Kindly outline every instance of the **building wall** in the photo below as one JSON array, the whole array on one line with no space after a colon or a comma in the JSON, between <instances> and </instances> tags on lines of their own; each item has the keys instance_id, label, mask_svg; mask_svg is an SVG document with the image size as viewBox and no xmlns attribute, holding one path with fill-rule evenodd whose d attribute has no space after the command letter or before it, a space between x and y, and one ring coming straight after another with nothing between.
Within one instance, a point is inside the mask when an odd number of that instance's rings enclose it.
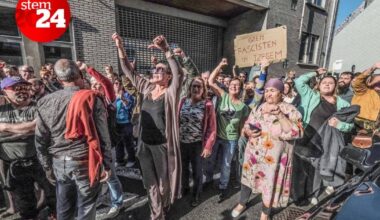
<instances>
[{"instance_id":1,"label":"building wall","mask_svg":"<svg viewBox=\"0 0 380 220\"><path fill-rule=\"evenodd\" d=\"M380 33L379 23L380 19L380 1L373 1L368 7L340 32L335 36L332 48L330 63L329 69L333 69L333 63L337 60L342 60L342 69L336 72L351 70L352 65L356 65L356 71L362 71L374 64L376 62L380 60L380 43L379 39Z\"/></svg>"},{"instance_id":2,"label":"building wall","mask_svg":"<svg viewBox=\"0 0 380 220\"><path fill-rule=\"evenodd\" d=\"M85 62L93 66L100 71L103 71L103 66L106 64L110 64L114 67L115 71L118 71L118 63L117 52L113 42L111 36L116 30L115 5L114 0L101 1L89 0L69 0L71 10L73 27L76 58ZM33 66L38 70L42 61L41 49L38 44L25 40L25 47L30 51L27 55L26 59L28 64ZM2 2L8 3L16 5L18 1L16 0L2 0Z\"/></svg>"},{"instance_id":3,"label":"building wall","mask_svg":"<svg viewBox=\"0 0 380 220\"><path fill-rule=\"evenodd\" d=\"M82 60L96 67L96 69L103 71L103 66L106 64L110 64L114 67L114 71L118 72L118 59L116 47L111 37L114 32L116 32L115 4L114 0L101 1L93 0L71 0L69 1L73 18L76 51L78 60Z\"/></svg>"},{"instance_id":4,"label":"building wall","mask_svg":"<svg viewBox=\"0 0 380 220\"><path fill-rule=\"evenodd\" d=\"M274 0L269 0L269 9L265 11L259 11L251 10L243 14L233 18L228 21L228 26L225 30L224 39L224 55L229 59L231 64L235 62L233 49L234 39L237 35L249 33L266 29L270 29L282 25L287 25L287 30L288 46L287 63L282 62L276 63L271 65L269 71L270 76L282 76L290 70L294 70L299 74L305 73L323 65L326 53L326 48L328 45L328 36L330 33L329 28L330 16L335 16L336 11L329 12L335 8L331 7L336 3L336 0L326 1L325 9L314 6L301 0L296 1L296 7L292 9L292 1ZM301 32L305 32L316 35L320 37L317 56L317 62L313 65L300 65L299 58L301 39L300 41Z\"/></svg>"},{"instance_id":5,"label":"building wall","mask_svg":"<svg viewBox=\"0 0 380 220\"><path fill-rule=\"evenodd\" d=\"M235 63L234 48L234 40L237 35L249 33L258 31L262 30L264 25L265 25L265 21L266 11L259 11L251 10L229 20L227 26L224 31L223 40L223 57L227 58L230 65L228 71L231 73L232 67ZM249 71L249 68L244 70Z\"/></svg>"},{"instance_id":6,"label":"building wall","mask_svg":"<svg viewBox=\"0 0 380 220\"><path fill-rule=\"evenodd\" d=\"M301 0L298 0L295 10L291 9L291 1L271 0L270 3L270 8L268 12L268 18L267 29L274 28L279 25L287 25L287 39L288 43L287 48L288 52L287 55L288 64L285 68L282 62L271 65L269 70L270 74L277 76L283 76L286 72L290 70L294 70L298 73L304 72L304 70L296 64L298 60L300 48L300 42L299 38L301 18L302 17L303 3L305 3Z\"/></svg>"}]
</instances>

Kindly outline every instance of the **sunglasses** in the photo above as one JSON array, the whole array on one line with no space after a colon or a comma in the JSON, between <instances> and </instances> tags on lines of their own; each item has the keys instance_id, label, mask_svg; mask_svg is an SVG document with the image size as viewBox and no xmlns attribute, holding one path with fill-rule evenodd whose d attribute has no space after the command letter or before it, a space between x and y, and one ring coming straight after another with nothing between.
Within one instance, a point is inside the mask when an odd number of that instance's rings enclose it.
<instances>
[{"instance_id":1,"label":"sunglasses","mask_svg":"<svg viewBox=\"0 0 380 220\"><path fill-rule=\"evenodd\" d=\"M30 90L31 88L31 86L29 85L16 85L8 87L7 87L4 89L18 92L19 91L23 91Z\"/></svg>"},{"instance_id":2,"label":"sunglasses","mask_svg":"<svg viewBox=\"0 0 380 220\"><path fill-rule=\"evenodd\" d=\"M192 85L192 88L203 88L203 86L199 85Z\"/></svg>"},{"instance_id":3,"label":"sunglasses","mask_svg":"<svg viewBox=\"0 0 380 220\"><path fill-rule=\"evenodd\" d=\"M152 73L155 74L161 73L165 73L168 71L166 69L162 67L160 67L152 69Z\"/></svg>"}]
</instances>

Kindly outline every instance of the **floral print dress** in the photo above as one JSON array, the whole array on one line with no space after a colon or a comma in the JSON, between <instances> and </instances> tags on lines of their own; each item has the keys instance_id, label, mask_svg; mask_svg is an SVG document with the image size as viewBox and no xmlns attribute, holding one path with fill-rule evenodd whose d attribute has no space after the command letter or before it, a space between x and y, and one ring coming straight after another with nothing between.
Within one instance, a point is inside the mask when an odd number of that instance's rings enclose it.
<instances>
[{"instance_id":1,"label":"floral print dress","mask_svg":"<svg viewBox=\"0 0 380 220\"><path fill-rule=\"evenodd\" d=\"M278 105L284 114L292 122L292 129L288 132L284 132L279 121L276 116L262 113L262 109L265 103L257 108L252 110L245 124L244 129L250 129L250 124L256 127L260 127L262 131L262 135L257 138L250 138L245 149L241 183L251 188L253 193L261 193L264 204L274 208L287 206L290 193L292 166L292 156L295 139L301 138L303 134L302 121L302 116L296 108L292 105L283 102Z\"/></svg>"}]
</instances>

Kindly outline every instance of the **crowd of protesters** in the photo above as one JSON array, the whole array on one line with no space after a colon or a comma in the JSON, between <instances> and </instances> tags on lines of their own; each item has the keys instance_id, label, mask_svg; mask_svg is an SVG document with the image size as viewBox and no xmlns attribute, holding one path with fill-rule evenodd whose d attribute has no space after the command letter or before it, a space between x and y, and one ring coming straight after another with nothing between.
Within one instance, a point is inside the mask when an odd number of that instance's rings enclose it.
<instances>
[{"instance_id":1,"label":"crowd of protesters","mask_svg":"<svg viewBox=\"0 0 380 220\"><path fill-rule=\"evenodd\" d=\"M291 201L299 205L316 204L321 193L329 194L355 174L355 169L339 157L339 152L358 135L365 135L379 142L380 112L380 75L375 73L380 67L379 62L361 73L343 72L336 77L322 68L296 77L296 72L290 71L282 78L268 78L276 73L268 73L270 63L264 58L259 62L260 70L253 77L233 66L231 75L227 73L228 61L224 57L215 69L201 73L188 55L180 47L171 50L164 36L155 37L149 48L162 51L165 59L151 58L153 68L150 75L138 74L136 64L129 60L121 37L115 33L112 37L118 52L122 74L115 73L111 65L106 65L104 75L83 62L60 59L54 64L45 64L36 74L32 66L24 65L17 67L0 60L0 177L7 208L0 216L4 217L19 212L22 219L38 219L41 209L48 209L50 219L96 219L96 203L103 183L108 184L112 206L108 213L108 218L116 217L123 205L123 188L116 172L116 167L137 167L141 169L143 185L147 192L152 220L165 219L171 205L177 200L191 193L191 206L195 207L202 202L202 193L214 184L214 174L220 172L218 186L220 203L227 198L232 179L236 179L240 190L240 196L231 213L232 217L238 217L245 209L252 194L261 194L262 202L261 220L271 219L274 209L287 207Z\"/></svg>"}]
</instances>

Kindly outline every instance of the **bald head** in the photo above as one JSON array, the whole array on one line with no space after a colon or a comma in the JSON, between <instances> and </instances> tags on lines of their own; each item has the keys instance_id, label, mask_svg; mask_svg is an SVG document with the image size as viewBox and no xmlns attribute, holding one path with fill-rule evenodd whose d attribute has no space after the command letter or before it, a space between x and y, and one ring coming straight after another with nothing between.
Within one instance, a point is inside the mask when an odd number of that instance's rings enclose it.
<instances>
[{"instance_id":1,"label":"bald head","mask_svg":"<svg viewBox=\"0 0 380 220\"><path fill-rule=\"evenodd\" d=\"M58 79L64 82L74 82L78 79L81 78L80 70L79 69L74 61L66 59L61 59L57 61L54 66L54 70L56 74Z\"/></svg>"}]
</instances>

